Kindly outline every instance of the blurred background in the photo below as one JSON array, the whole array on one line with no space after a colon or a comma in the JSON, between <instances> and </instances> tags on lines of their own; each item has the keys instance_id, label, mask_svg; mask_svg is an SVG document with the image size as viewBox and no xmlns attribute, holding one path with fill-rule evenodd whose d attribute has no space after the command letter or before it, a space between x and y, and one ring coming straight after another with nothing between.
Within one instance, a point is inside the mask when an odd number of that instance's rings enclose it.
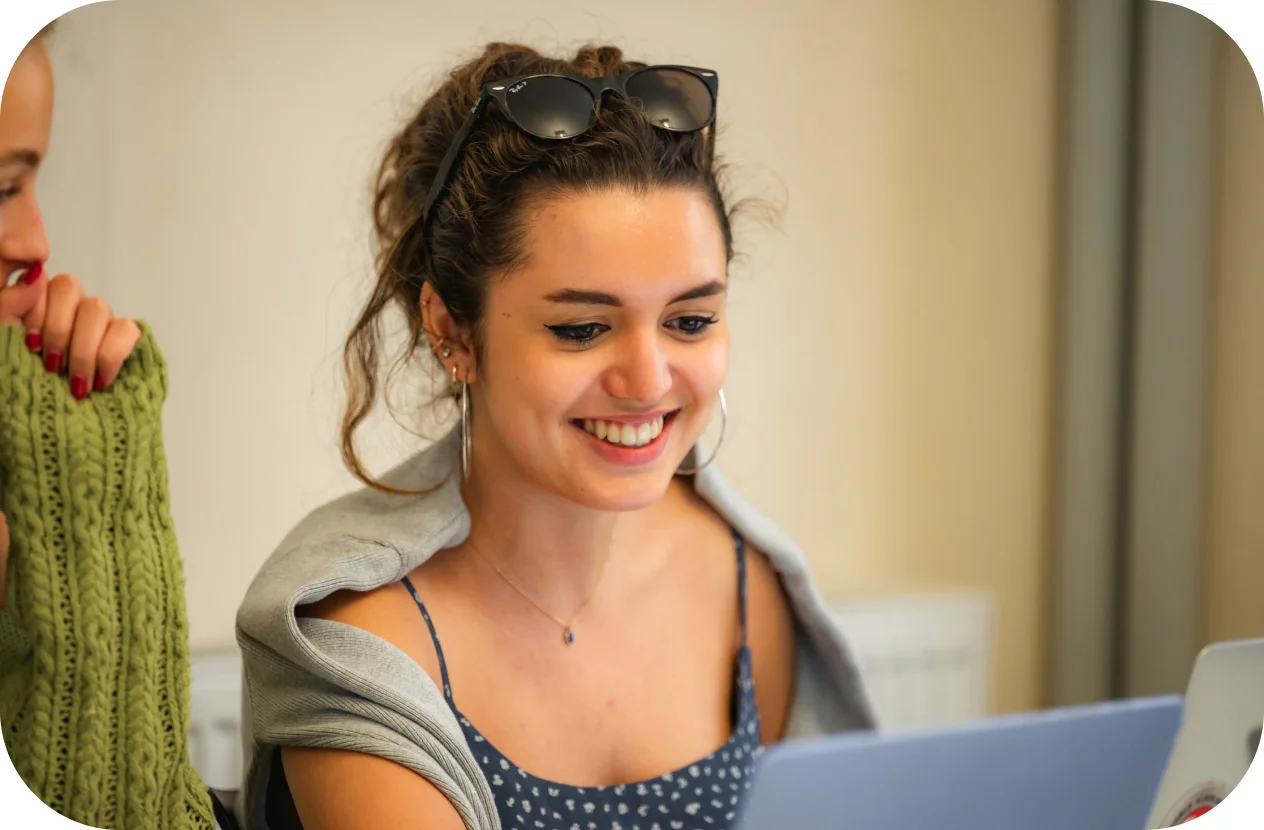
<instances>
[{"instance_id":1,"label":"blurred background","mask_svg":"<svg viewBox=\"0 0 1264 830\"><path fill-rule=\"evenodd\" d=\"M1251 68L1231 38L1191 11L1151 0L823 0L602 3L573 0L471 4L313 0L112 0L69 13L51 43L59 92L50 160L39 181L56 271L72 271L123 314L150 322L171 366L166 435L175 518L184 556L195 663L195 726L208 782L229 787L235 775L234 611L258 567L302 514L354 486L337 457L340 343L370 280L369 181L386 142L449 67L491 40L513 40L568 54L584 41L615 42L633 59L710 66L720 73L721 151L734 166L734 190L785 204L776 226L741 225L731 293L733 344L728 433L718 465L743 493L796 537L855 644L883 720L895 727L1183 688L1196 651L1209 641L1264 635L1264 238L1264 106ZM366 448L377 471L419 448L416 440L379 418Z\"/></svg>"}]
</instances>

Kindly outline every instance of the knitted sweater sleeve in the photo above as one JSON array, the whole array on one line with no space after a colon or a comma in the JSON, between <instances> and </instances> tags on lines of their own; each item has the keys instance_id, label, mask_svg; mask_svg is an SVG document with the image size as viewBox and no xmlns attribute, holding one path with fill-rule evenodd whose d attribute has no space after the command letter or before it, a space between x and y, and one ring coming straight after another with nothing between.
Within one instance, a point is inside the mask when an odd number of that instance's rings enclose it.
<instances>
[{"instance_id":1,"label":"knitted sweater sleeve","mask_svg":"<svg viewBox=\"0 0 1264 830\"><path fill-rule=\"evenodd\" d=\"M0 613L0 729L14 766L32 791L57 812L87 825L111 828L213 828L209 794L188 761L189 699L189 656L182 567L169 508L160 412L167 391L166 366L148 328L111 388L79 402L70 395L66 379L44 372L40 359L25 349L21 327L0 324L0 503L12 534L4 611Z\"/></svg>"}]
</instances>

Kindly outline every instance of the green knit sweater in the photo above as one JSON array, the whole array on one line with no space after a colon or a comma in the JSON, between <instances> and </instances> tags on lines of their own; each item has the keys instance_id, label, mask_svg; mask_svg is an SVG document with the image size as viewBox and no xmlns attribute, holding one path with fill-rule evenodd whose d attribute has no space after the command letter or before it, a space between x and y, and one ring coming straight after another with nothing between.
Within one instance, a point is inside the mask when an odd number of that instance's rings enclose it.
<instances>
[{"instance_id":1,"label":"green knit sweater","mask_svg":"<svg viewBox=\"0 0 1264 830\"><path fill-rule=\"evenodd\" d=\"M0 504L12 533L4 611L0 613L0 728L15 768L34 793L59 813L87 825L122 830L214 827L209 795L188 760L189 701L189 656L182 568L169 507L160 414L167 390L165 364L148 328L114 385L80 403L72 398L65 377L51 376L25 347L21 327L0 324Z\"/></svg>"}]
</instances>

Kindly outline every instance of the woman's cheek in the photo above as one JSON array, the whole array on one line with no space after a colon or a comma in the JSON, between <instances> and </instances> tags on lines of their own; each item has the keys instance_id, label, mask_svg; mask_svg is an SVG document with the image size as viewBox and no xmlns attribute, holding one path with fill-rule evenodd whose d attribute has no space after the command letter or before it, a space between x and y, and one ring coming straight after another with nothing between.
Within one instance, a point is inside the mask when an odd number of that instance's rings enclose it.
<instances>
[{"instance_id":1,"label":"woman's cheek","mask_svg":"<svg viewBox=\"0 0 1264 830\"><path fill-rule=\"evenodd\" d=\"M727 376L730 352L727 331L724 336L715 338L707 344L705 349L693 371L696 386L700 388L718 391L722 386Z\"/></svg>"}]
</instances>

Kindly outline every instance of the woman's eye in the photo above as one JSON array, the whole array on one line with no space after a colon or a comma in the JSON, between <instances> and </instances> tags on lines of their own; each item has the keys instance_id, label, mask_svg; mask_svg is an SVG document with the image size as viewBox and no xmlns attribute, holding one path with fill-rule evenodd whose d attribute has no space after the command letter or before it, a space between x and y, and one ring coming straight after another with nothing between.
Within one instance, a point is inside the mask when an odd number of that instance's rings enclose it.
<instances>
[{"instance_id":1,"label":"woman's eye","mask_svg":"<svg viewBox=\"0 0 1264 830\"><path fill-rule=\"evenodd\" d=\"M547 326L559 339L568 343L583 344L590 343L608 327L602 324L592 323L588 324Z\"/></svg>"},{"instance_id":2,"label":"woman's eye","mask_svg":"<svg viewBox=\"0 0 1264 830\"><path fill-rule=\"evenodd\" d=\"M16 196L21 192L21 187L16 186L0 189L0 203L6 202Z\"/></svg>"},{"instance_id":3,"label":"woman's eye","mask_svg":"<svg viewBox=\"0 0 1264 830\"><path fill-rule=\"evenodd\" d=\"M671 321L667 324L686 335L698 335L704 333L710 326L716 322L716 318L712 317L686 316Z\"/></svg>"},{"instance_id":4,"label":"woman's eye","mask_svg":"<svg viewBox=\"0 0 1264 830\"><path fill-rule=\"evenodd\" d=\"M608 325L596 323L546 326L560 340L571 345L587 345L592 343L610 328ZM717 318L710 316L685 316L669 321L665 326L689 337L695 337L705 333L710 326L717 322Z\"/></svg>"}]
</instances>

